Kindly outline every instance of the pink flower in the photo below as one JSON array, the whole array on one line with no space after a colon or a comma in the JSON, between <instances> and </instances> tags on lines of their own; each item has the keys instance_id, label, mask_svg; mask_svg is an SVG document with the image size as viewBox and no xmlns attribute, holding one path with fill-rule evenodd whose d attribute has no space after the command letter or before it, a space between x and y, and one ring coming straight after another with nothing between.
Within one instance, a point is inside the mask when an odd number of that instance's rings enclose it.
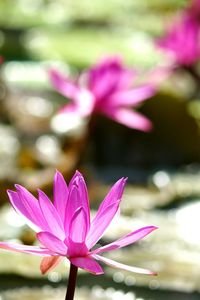
<instances>
[{"instance_id":1,"label":"pink flower","mask_svg":"<svg viewBox=\"0 0 200 300\"><path fill-rule=\"evenodd\" d=\"M198 20L195 16L191 9L182 14L180 19L176 21L173 25L168 31L165 37L162 38L157 41L157 45L162 48L168 52L172 54L177 64L184 66L190 66L194 64L199 60L200 56L200 24Z\"/></svg>"},{"instance_id":2,"label":"pink flower","mask_svg":"<svg viewBox=\"0 0 200 300\"><path fill-rule=\"evenodd\" d=\"M90 212L87 188L83 176L77 171L67 186L62 175L57 171L54 179L54 201L52 203L44 192L38 189L38 200L22 186L16 184L16 191L7 191L12 205L16 211L36 233L37 238L42 246L30 246L17 244L6 242L0 242L0 247L12 251L28 253L41 256L44 256L40 267L43 274L56 266L62 258L68 258L72 264L89 272L98 275L104 273L98 261L104 262L104 263L114 267L134 272L155 275L153 272L143 269L122 264L102 256L102 253L121 248L133 243L143 238L157 228L154 226L149 226L141 228L122 237L114 242L98 248L94 250L93 248L102 236L114 217L118 211L126 180L123 178L117 181L111 189L100 206L94 218L90 221Z\"/></svg>"},{"instance_id":3,"label":"pink flower","mask_svg":"<svg viewBox=\"0 0 200 300\"><path fill-rule=\"evenodd\" d=\"M136 106L151 96L155 93L155 89L152 84L141 85L133 88L131 85L135 75L133 71L123 66L122 61L117 57L112 57L104 60L87 71L84 75L85 84L83 85L80 81L74 82L61 75L57 70L50 70L50 79L55 88L63 95L72 101L61 109L61 113L65 113L67 117L72 118L72 116L76 117L86 117L96 113L100 113L128 127L146 131L151 129L151 122L145 117L130 108L132 106Z\"/></svg>"},{"instance_id":4,"label":"pink flower","mask_svg":"<svg viewBox=\"0 0 200 300\"><path fill-rule=\"evenodd\" d=\"M191 3L187 10L192 16L193 14L193 17L198 19L200 22L200 0L195 0L191 1Z\"/></svg>"}]
</instances>

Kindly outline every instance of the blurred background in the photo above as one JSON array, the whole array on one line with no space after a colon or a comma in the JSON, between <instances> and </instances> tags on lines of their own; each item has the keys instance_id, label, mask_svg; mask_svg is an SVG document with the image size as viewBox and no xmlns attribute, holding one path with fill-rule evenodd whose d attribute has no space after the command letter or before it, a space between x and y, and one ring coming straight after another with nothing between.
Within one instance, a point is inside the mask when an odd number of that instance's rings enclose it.
<instances>
[{"instance_id":1,"label":"blurred background","mask_svg":"<svg viewBox=\"0 0 200 300\"><path fill-rule=\"evenodd\" d=\"M128 67L139 70L141 74L149 74L158 67L173 64L165 52L156 46L156 39L164 35L168 25L173 23L174 18L189 5L191 1L181 0L44 0L0 0L0 9L0 112L0 240L11 240L30 245L35 243L34 233L18 218L9 204L6 189L11 188L18 182L34 193L40 187L51 196L53 175L56 169L60 170L68 181L77 168L85 175L89 187L91 206L94 211L113 183L122 176L129 178L122 201L120 218L106 234L102 243L114 240L123 234L143 226L156 225L159 229L144 240L128 248L111 253L108 257L124 263L151 269L158 272L158 276L153 278L121 271L105 267L106 275L98 277L80 272L76 299L122 299L132 300L199 299L200 285L200 235L200 95L198 89L198 79L182 68L170 72L169 76L160 82L155 95L143 103L138 110L152 121L153 129L149 132L143 132L128 128L102 116L96 117L95 127L87 139L87 121L69 128L64 122L56 117L58 111L68 100L56 91L49 80L49 69L55 68L74 78L104 57L114 55L120 55ZM0 260L0 291L1 299L63 299L68 266L67 261L46 276L41 276L39 270L40 258L23 254L1 251ZM198 71L198 62L195 66Z\"/></svg>"}]
</instances>

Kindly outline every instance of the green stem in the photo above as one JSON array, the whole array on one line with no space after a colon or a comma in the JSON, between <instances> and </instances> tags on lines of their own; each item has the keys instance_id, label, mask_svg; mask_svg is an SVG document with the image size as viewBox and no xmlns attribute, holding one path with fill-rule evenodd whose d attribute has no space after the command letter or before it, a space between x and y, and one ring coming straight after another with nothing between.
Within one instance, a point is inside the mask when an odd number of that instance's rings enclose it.
<instances>
[{"instance_id":1,"label":"green stem","mask_svg":"<svg viewBox=\"0 0 200 300\"><path fill-rule=\"evenodd\" d=\"M67 291L66 295L65 300L73 300L74 296L74 295L76 284L77 275L78 267L77 267L72 264L70 264L70 269L68 283Z\"/></svg>"}]
</instances>

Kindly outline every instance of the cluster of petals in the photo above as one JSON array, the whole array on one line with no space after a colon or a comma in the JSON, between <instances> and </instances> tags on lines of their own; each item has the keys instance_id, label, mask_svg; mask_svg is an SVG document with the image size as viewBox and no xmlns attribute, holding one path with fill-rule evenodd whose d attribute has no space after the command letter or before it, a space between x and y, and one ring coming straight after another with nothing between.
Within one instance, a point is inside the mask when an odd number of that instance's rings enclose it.
<instances>
[{"instance_id":1,"label":"cluster of petals","mask_svg":"<svg viewBox=\"0 0 200 300\"><path fill-rule=\"evenodd\" d=\"M168 30L165 36L161 38L157 41L157 45L172 55L173 58L178 65L184 66L188 67L194 65L200 58L200 0L195 0L190 7L181 13L179 17Z\"/></svg>"},{"instance_id":2,"label":"cluster of petals","mask_svg":"<svg viewBox=\"0 0 200 300\"><path fill-rule=\"evenodd\" d=\"M54 198L52 202L44 192L38 189L38 200L30 192L20 185L16 185L16 191L9 190L8 193L11 204L16 211L35 232L40 246L33 246L7 242L0 242L0 248L13 251L27 253L42 256L43 258L41 262L40 269L43 274L56 266L62 258L67 258L74 265L96 275L103 274L103 270L99 262L103 262L108 265L134 272L154 275L155 273L148 270L122 264L105 257L100 254L121 248L133 243L143 238L157 228L154 226L149 226L141 228L124 236L117 240L104 246L97 247L97 243L104 233L118 211L124 188L126 179L122 178L115 183L101 204L96 214L92 220L90 218L90 211L87 187L83 177L78 171L75 173L68 186L67 185L62 175L57 170L54 180Z\"/></svg>"},{"instance_id":3,"label":"cluster of petals","mask_svg":"<svg viewBox=\"0 0 200 300\"><path fill-rule=\"evenodd\" d=\"M54 69L50 70L50 80L57 91L69 99L71 101L61 109L60 112L66 114L66 118L88 117L95 113L99 113L104 115L111 119L128 127L144 131L150 130L152 126L149 120L138 112L132 110L131 108L138 106L143 101L154 95L155 89L153 85L148 83L133 87L132 84L137 74L132 70L124 66L120 58L118 57L110 57L101 61L83 74L78 80L74 81L70 80Z\"/></svg>"}]
</instances>

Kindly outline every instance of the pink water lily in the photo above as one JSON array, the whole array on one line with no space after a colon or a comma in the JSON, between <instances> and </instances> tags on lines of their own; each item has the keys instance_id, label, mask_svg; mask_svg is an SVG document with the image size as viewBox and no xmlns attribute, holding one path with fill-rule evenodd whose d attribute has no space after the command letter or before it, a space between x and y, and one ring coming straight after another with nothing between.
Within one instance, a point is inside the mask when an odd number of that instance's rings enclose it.
<instances>
[{"instance_id":1,"label":"pink water lily","mask_svg":"<svg viewBox=\"0 0 200 300\"><path fill-rule=\"evenodd\" d=\"M200 23L197 17L197 9L195 15L194 8L189 8L181 14L179 19L174 21L176 22L169 29L166 35L157 41L157 45L172 55L176 63L183 66L191 66L197 62L200 58ZM200 9L200 4L196 0L196 7L198 3ZM198 14L200 15L199 11Z\"/></svg>"},{"instance_id":2,"label":"pink water lily","mask_svg":"<svg viewBox=\"0 0 200 300\"><path fill-rule=\"evenodd\" d=\"M98 262L103 262L108 265L133 272L155 275L155 273L148 270L122 264L114 261L101 255L102 253L107 252L124 247L137 241L143 238L157 228L154 226L143 227L126 235L115 241L106 245L94 249L94 247L102 236L118 211L126 180L122 178L115 183L101 204L96 214L92 220L90 218L90 211L87 188L83 176L77 171L71 180L68 187L62 175L57 170L54 180L54 198L52 203L44 192L38 189L38 200L22 186L16 184L16 191L9 190L8 194L12 205L16 211L36 233L40 246L32 246L17 244L9 242L0 242L0 248L18 252L22 252L36 255L43 256L40 267L43 274L53 268L64 258L68 258L72 265L76 266L96 275L103 274L103 269Z\"/></svg>"},{"instance_id":3,"label":"pink water lily","mask_svg":"<svg viewBox=\"0 0 200 300\"><path fill-rule=\"evenodd\" d=\"M66 118L88 117L95 113L103 114L117 122L129 127L145 131L150 130L152 126L149 120L138 112L132 110L131 107L135 107L143 101L151 97L155 92L155 87L151 84L145 84L133 87L132 83L136 76L135 72L125 67L119 57L111 57L103 60L84 73L84 84L80 81L73 81L67 78L54 69L50 71L50 79L54 87L63 95L71 100L71 102L63 107L60 112L66 114Z\"/></svg>"}]
</instances>

